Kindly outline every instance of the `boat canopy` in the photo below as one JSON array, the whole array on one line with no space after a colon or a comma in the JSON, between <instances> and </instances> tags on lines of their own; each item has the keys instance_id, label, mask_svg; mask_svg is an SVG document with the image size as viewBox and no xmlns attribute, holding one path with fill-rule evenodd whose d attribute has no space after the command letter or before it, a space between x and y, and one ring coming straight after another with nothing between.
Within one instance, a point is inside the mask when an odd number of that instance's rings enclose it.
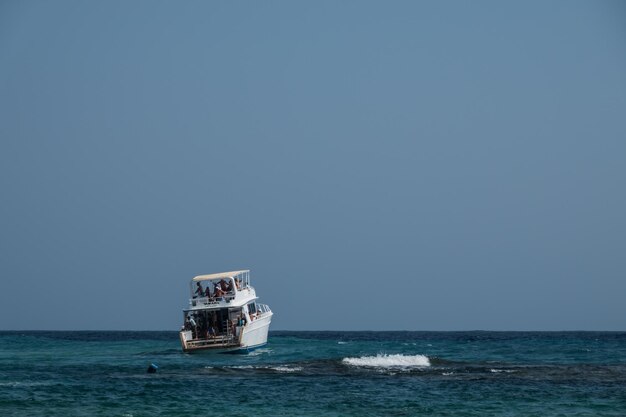
<instances>
[{"instance_id":1,"label":"boat canopy","mask_svg":"<svg viewBox=\"0 0 626 417\"><path fill-rule=\"evenodd\" d=\"M205 275L200 275L193 278L191 281L196 282L208 280L228 278L233 278L238 275L246 273L249 273L249 270L240 270L238 271L234 271L217 273Z\"/></svg>"}]
</instances>

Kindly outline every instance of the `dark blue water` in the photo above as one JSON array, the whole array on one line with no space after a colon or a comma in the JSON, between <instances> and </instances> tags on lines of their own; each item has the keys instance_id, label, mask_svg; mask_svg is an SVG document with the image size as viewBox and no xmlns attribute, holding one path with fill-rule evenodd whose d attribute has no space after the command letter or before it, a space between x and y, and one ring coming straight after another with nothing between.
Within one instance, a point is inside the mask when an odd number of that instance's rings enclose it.
<instances>
[{"instance_id":1,"label":"dark blue water","mask_svg":"<svg viewBox=\"0 0 626 417\"><path fill-rule=\"evenodd\" d=\"M181 353L176 332L0 332L0 416L383 416L626 416L626 333L588 332L545 333L527 332L271 332L268 346L246 355L204 354L189 355ZM160 365L157 374L148 374L146 370L152 361Z\"/></svg>"}]
</instances>

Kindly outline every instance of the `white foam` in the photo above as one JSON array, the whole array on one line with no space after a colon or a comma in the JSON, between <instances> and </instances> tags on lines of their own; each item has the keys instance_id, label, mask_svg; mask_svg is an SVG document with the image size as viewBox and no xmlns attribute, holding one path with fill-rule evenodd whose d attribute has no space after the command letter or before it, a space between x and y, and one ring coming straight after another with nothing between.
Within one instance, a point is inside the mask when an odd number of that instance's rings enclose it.
<instances>
[{"instance_id":1,"label":"white foam","mask_svg":"<svg viewBox=\"0 0 626 417\"><path fill-rule=\"evenodd\" d=\"M344 358L342 362L349 365L356 366L386 368L396 368L419 367L426 367L430 366L430 362L427 356L421 355L409 355L395 354L389 355L383 354L379 354L375 356L352 357Z\"/></svg>"},{"instance_id":2,"label":"white foam","mask_svg":"<svg viewBox=\"0 0 626 417\"><path fill-rule=\"evenodd\" d=\"M286 372L288 373L293 372L297 372L302 370L304 368L300 367L277 366L275 367L271 367L269 368L279 372Z\"/></svg>"},{"instance_id":3,"label":"white foam","mask_svg":"<svg viewBox=\"0 0 626 417\"><path fill-rule=\"evenodd\" d=\"M490 372L495 373L503 373L501 372L509 373L516 372L513 370L508 370L494 369L490 369Z\"/></svg>"},{"instance_id":4,"label":"white foam","mask_svg":"<svg viewBox=\"0 0 626 417\"><path fill-rule=\"evenodd\" d=\"M235 365L231 366L225 366L225 368L234 369L250 369L261 370L266 369L273 370L279 372L297 372L302 370L302 367L294 366L279 365L275 366L265 365ZM205 368L210 368L209 366Z\"/></svg>"},{"instance_id":5,"label":"white foam","mask_svg":"<svg viewBox=\"0 0 626 417\"><path fill-rule=\"evenodd\" d=\"M272 352L272 349L268 348L259 348L261 349L256 349L252 351L247 354L249 356L257 356Z\"/></svg>"}]
</instances>

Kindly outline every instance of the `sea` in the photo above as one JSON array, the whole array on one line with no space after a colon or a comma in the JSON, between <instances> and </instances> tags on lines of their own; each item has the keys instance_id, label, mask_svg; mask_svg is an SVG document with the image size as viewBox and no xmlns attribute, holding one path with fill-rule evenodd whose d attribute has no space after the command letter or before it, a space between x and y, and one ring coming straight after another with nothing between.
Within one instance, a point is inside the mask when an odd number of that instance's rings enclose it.
<instances>
[{"instance_id":1,"label":"sea","mask_svg":"<svg viewBox=\"0 0 626 417\"><path fill-rule=\"evenodd\" d=\"M129 417L152 416L580 416L626 416L626 332L399 332L273 331L266 346L246 354L182 353L177 332L39 331L0 332L0 416L112 416ZM156 373L146 372L153 363Z\"/></svg>"}]
</instances>

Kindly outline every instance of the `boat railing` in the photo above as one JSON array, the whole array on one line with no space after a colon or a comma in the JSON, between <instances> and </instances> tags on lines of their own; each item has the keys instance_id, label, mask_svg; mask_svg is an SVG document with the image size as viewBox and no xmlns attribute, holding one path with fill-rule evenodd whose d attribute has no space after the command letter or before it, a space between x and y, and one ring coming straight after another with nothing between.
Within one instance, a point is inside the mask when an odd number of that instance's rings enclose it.
<instances>
[{"instance_id":1,"label":"boat railing","mask_svg":"<svg viewBox=\"0 0 626 417\"><path fill-rule=\"evenodd\" d=\"M201 297L195 296L189 299L189 304L194 307L198 305L210 306L214 305L218 305L223 302L228 303L237 298L238 294L241 294L240 297L244 297L254 295L254 291L253 287L249 286L238 290L229 292L220 297L216 297L212 296L208 297L204 296Z\"/></svg>"},{"instance_id":2,"label":"boat railing","mask_svg":"<svg viewBox=\"0 0 626 417\"><path fill-rule=\"evenodd\" d=\"M261 313L271 312L271 310L268 305L264 304L257 304L257 311Z\"/></svg>"},{"instance_id":3,"label":"boat railing","mask_svg":"<svg viewBox=\"0 0 626 417\"><path fill-rule=\"evenodd\" d=\"M259 317L267 313L271 313L271 310L268 305L264 304L258 304L257 302L256 309L256 316Z\"/></svg>"},{"instance_id":4,"label":"boat railing","mask_svg":"<svg viewBox=\"0 0 626 417\"><path fill-rule=\"evenodd\" d=\"M189 348L195 348L207 346L222 347L226 347L235 346L239 344L239 339L230 335L229 336L223 335L220 335L209 338L192 339L185 342Z\"/></svg>"},{"instance_id":5,"label":"boat railing","mask_svg":"<svg viewBox=\"0 0 626 417\"><path fill-rule=\"evenodd\" d=\"M209 306L214 305L218 305L223 302L230 302L236 298L235 294L230 293L220 297L198 297L190 299L190 305L194 306L200 305Z\"/></svg>"}]
</instances>

